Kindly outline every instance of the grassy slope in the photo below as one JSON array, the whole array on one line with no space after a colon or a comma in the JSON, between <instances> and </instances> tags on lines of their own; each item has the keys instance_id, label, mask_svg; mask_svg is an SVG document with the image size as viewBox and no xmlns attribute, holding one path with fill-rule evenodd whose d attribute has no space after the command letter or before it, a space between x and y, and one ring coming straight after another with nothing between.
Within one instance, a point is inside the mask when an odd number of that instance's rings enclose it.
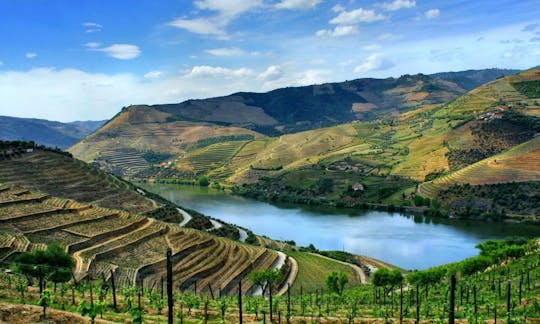
<instances>
[{"instance_id":1,"label":"grassy slope","mask_svg":"<svg viewBox=\"0 0 540 324\"><path fill-rule=\"evenodd\" d=\"M472 185L480 185L510 182L533 181L540 181L540 137L537 137L527 142L519 145L507 151L483 160L440 178L432 181L421 184L419 188L420 192L423 196L434 198L438 191L445 189L455 183L462 184L468 183Z\"/></svg>"},{"instance_id":2,"label":"grassy slope","mask_svg":"<svg viewBox=\"0 0 540 324\"><path fill-rule=\"evenodd\" d=\"M200 139L228 135L252 135L256 138L261 138L262 135L247 129L236 127L227 127L204 123L196 123L185 121L176 121L168 119L172 115L143 106L132 106L125 109L100 129L80 142L68 149L75 157L88 162L98 158L101 151L118 151L130 149L134 149L140 152L150 151L173 154L177 155L183 153Z\"/></svg>"},{"instance_id":3,"label":"grassy slope","mask_svg":"<svg viewBox=\"0 0 540 324\"><path fill-rule=\"evenodd\" d=\"M300 287L302 287L304 292L313 292L317 289L325 289L325 279L327 274L333 271L341 271L347 274L350 285L358 285L359 283L357 276L352 267L306 252L301 252L287 251L286 254L293 258L298 262L299 270L297 277L291 291L297 294L300 292Z\"/></svg>"},{"instance_id":4,"label":"grassy slope","mask_svg":"<svg viewBox=\"0 0 540 324\"><path fill-rule=\"evenodd\" d=\"M428 106L391 118L377 122L345 124L327 128L287 135L272 139L252 142L242 148L225 168L233 175L228 179L232 184L253 180L251 166L256 169L275 170L261 175L275 175L313 165L319 162L325 165L350 157L353 162L377 167L370 173L397 175L423 181L425 176L433 172L450 169L446 155L450 149L474 146L475 138L471 132L474 117L503 101L507 104L513 103L516 110L523 114L537 115L536 99L527 98L512 87L511 83L521 80L540 79L539 70L529 70L519 75L497 80L472 91L450 103L436 106ZM518 105L521 101L528 106ZM281 166L282 170L276 171Z\"/></svg>"}]
</instances>

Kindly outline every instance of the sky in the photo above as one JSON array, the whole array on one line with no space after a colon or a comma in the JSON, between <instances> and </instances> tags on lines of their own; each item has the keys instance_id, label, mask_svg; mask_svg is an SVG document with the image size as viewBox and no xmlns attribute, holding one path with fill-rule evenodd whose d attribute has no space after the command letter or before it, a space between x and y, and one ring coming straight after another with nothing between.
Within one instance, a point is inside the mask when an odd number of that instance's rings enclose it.
<instances>
[{"instance_id":1,"label":"sky","mask_svg":"<svg viewBox=\"0 0 540 324\"><path fill-rule=\"evenodd\" d=\"M241 91L265 92L276 88L342 81L368 77L398 77L404 74L429 73L498 67L524 69L540 65L540 0L390 0L372 1L348 0L106 0L0 0L0 115L39 118L62 121L109 119L123 107L133 104L155 104L180 102L188 99L214 97Z\"/></svg>"}]
</instances>

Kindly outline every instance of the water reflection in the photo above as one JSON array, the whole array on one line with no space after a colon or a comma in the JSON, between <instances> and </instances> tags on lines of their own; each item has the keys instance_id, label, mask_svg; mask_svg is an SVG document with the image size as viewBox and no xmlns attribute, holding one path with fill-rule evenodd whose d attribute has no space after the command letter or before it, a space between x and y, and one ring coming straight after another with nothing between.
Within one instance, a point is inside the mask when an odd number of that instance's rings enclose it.
<instances>
[{"instance_id":1,"label":"water reflection","mask_svg":"<svg viewBox=\"0 0 540 324\"><path fill-rule=\"evenodd\" d=\"M493 238L501 238L512 235L540 236L540 227L497 223L454 221L393 212L371 211L288 204L275 205L226 194L222 192L205 188L175 185L153 184L145 187L176 203L222 220L248 228L259 234L282 240L293 240L299 245L305 246L312 243L318 248L324 250L345 250L353 253L371 256L407 269L421 269L466 258L478 254L474 246L479 242Z\"/></svg>"}]
</instances>

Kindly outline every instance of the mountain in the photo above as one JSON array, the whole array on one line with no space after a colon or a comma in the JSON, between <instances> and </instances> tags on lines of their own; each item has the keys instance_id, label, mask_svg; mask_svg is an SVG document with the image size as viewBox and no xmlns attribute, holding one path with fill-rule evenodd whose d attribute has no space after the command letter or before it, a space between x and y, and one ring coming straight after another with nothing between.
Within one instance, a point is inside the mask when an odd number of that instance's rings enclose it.
<instances>
[{"instance_id":1,"label":"mountain","mask_svg":"<svg viewBox=\"0 0 540 324\"><path fill-rule=\"evenodd\" d=\"M194 211L179 211L177 206L155 195L62 153L37 147L27 142L0 142L0 238L0 262L9 262L19 253L43 248L52 243L58 244L74 257L75 263L73 274L78 279L88 276L95 278L109 278L113 274L118 286L131 286L136 282L152 288L165 274L165 250L171 248L175 284L184 289L191 287L196 279L200 285L194 287L197 293L206 292L210 284L224 294L230 294L237 289L237 281L245 279L243 292L247 293L255 289L247 278L251 271L271 269L281 257L278 252L262 247L239 243L222 237L223 229L232 225L224 224L220 227L199 230L202 216ZM291 268L288 262L281 262L286 281Z\"/></svg>"},{"instance_id":2,"label":"mountain","mask_svg":"<svg viewBox=\"0 0 540 324\"><path fill-rule=\"evenodd\" d=\"M429 76L441 79L455 83L462 88L468 91L494 80L505 76L517 74L520 70L509 69L505 69L491 68L493 69L473 70L469 70L457 72L445 72L432 74Z\"/></svg>"},{"instance_id":3,"label":"mountain","mask_svg":"<svg viewBox=\"0 0 540 324\"><path fill-rule=\"evenodd\" d=\"M338 83L330 83L300 87L291 87L274 90L266 93L258 93L242 92L223 97L198 100L189 100L178 104L156 105L149 107L158 111L170 114L172 119L187 121L216 123L221 125L243 127L271 136L334 125L355 120L372 120L385 115L396 114L425 105L446 102L466 92L455 84L441 79L419 74L417 75L405 75L399 78L377 79L360 79Z\"/></svg>"},{"instance_id":4,"label":"mountain","mask_svg":"<svg viewBox=\"0 0 540 324\"><path fill-rule=\"evenodd\" d=\"M278 89L267 93L237 93L230 96L200 100L189 100L182 103L150 106L140 105L126 107L101 128L69 149L76 157L88 162L95 161L105 169L122 176L130 176L149 169L154 163L171 161L175 157L205 146L231 140L240 142L324 127L357 120L373 120L380 117L399 114L422 106L446 102L466 92L454 83L419 74L385 79L361 79L350 81L309 86ZM223 154L235 153L232 148Z\"/></svg>"},{"instance_id":5,"label":"mountain","mask_svg":"<svg viewBox=\"0 0 540 324\"><path fill-rule=\"evenodd\" d=\"M12 140L33 141L41 145L65 149L74 144L103 125L107 121L78 121L67 123L38 119L20 118L4 116L0 116L0 140Z\"/></svg>"}]
</instances>

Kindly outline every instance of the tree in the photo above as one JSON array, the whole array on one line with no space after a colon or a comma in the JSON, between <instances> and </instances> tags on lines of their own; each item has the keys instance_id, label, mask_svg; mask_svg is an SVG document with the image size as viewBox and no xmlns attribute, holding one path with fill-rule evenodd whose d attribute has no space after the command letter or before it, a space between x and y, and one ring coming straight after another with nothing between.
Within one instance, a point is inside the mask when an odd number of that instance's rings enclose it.
<instances>
[{"instance_id":1,"label":"tree","mask_svg":"<svg viewBox=\"0 0 540 324\"><path fill-rule=\"evenodd\" d=\"M385 294L392 289L403 282L403 276L399 270L395 269L391 270L391 271L386 268L378 268L373 275L372 282L375 286L383 287Z\"/></svg>"},{"instance_id":2,"label":"tree","mask_svg":"<svg viewBox=\"0 0 540 324\"><path fill-rule=\"evenodd\" d=\"M199 186L205 187L209 185L210 183L210 181L208 177L206 176L199 176L196 181Z\"/></svg>"},{"instance_id":3,"label":"tree","mask_svg":"<svg viewBox=\"0 0 540 324\"><path fill-rule=\"evenodd\" d=\"M334 271L330 273L329 273L326 278L326 284L329 290L336 293L341 296L345 287L345 286L348 282L348 278L346 274L342 272L338 272Z\"/></svg>"},{"instance_id":4,"label":"tree","mask_svg":"<svg viewBox=\"0 0 540 324\"><path fill-rule=\"evenodd\" d=\"M254 283L256 285L261 286L263 297L268 287L272 288L274 285L282 280L282 274L277 270L268 269L261 271L255 271L251 272L248 278Z\"/></svg>"},{"instance_id":5,"label":"tree","mask_svg":"<svg viewBox=\"0 0 540 324\"><path fill-rule=\"evenodd\" d=\"M71 277L71 270L74 265L72 257L68 254L57 244L50 244L46 250L37 250L33 252L27 252L21 254L15 258L15 269L28 277L38 278L40 282L40 294L43 290L43 279L49 279L54 282L56 288L56 283L69 281Z\"/></svg>"}]
</instances>

